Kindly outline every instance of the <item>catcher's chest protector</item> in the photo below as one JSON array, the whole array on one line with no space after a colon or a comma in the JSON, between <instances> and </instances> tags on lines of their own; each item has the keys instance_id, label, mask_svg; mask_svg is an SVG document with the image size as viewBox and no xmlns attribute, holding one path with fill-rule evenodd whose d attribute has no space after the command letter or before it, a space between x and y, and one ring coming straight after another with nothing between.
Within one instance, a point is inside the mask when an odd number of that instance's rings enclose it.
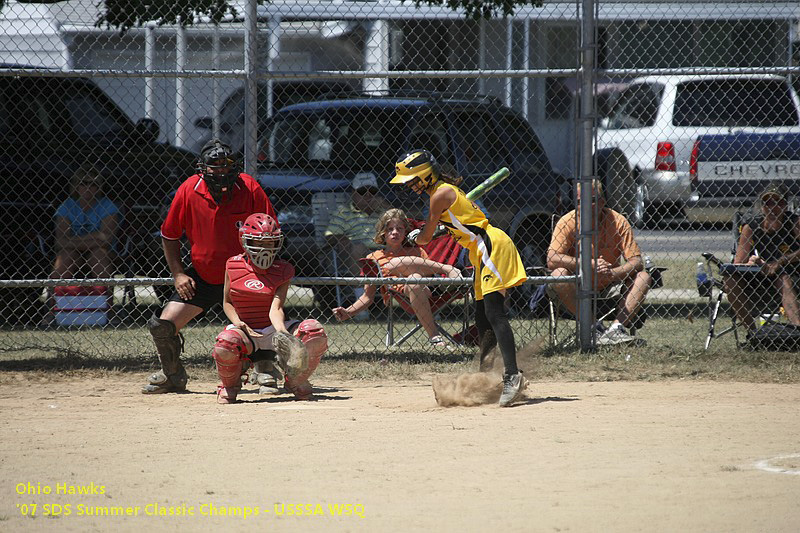
<instances>
[{"instance_id":1,"label":"catcher's chest protector","mask_svg":"<svg viewBox=\"0 0 800 533\"><path fill-rule=\"evenodd\" d=\"M241 319L254 329L260 329L271 325L268 314L277 288L293 277L293 267L285 261L277 261L267 270L263 272L255 271L251 265L244 260L243 256L237 256L228 260L226 267L230 282L230 294L231 300Z\"/></svg>"}]
</instances>

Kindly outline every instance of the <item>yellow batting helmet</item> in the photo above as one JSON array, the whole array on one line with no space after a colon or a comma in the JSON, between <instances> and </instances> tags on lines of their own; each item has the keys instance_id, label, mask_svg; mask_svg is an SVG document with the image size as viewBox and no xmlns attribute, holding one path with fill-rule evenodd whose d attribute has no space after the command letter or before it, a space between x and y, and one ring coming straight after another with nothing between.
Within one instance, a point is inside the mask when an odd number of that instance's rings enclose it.
<instances>
[{"instance_id":1,"label":"yellow batting helmet","mask_svg":"<svg viewBox=\"0 0 800 533\"><path fill-rule=\"evenodd\" d=\"M396 176L390 180L390 184L406 184L418 177L426 189L435 183L439 178L439 166L431 152L424 150L412 150L402 155L396 164Z\"/></svg>"}]
</instances>

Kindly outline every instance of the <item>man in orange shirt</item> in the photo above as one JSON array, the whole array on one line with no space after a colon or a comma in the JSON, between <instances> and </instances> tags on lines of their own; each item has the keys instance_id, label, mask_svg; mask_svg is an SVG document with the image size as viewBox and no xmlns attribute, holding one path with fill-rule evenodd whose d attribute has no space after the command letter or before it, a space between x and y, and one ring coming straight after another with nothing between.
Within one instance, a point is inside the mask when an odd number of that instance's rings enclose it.
<instances>
[{"instance_id":1,"label":"man in orange shirt","mask_svg":"<svg viewBox=\"0 0 800 533\"><path fill-rule=\"evenodd\" d=\"M644 269L640 248L634 239L632 228L624 216L606 206L601 182L593 179L592 212L596 219L597 232L592 245L593 288L598 292L617 282L622 282L624 297L617 309L614 322L598 338L598 344L607 345L631 342L635 339L627 331L640 308L652 283L652 278ZM579 204L576 209L563 216L556 224L548 251L547 264L553 276L575 275L578 263ZM559 299L571 313L576 314L576 285L571 283L555 283L553 287ZM580 202L580 184L578 184L577 198Z\"/></svg>"}]
</instances>

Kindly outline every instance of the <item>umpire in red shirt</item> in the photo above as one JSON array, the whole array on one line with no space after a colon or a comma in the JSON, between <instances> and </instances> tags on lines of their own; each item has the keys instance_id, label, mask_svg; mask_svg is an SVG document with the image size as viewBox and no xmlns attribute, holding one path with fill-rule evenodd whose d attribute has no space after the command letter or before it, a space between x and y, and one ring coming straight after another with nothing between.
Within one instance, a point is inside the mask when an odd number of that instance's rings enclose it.
<instances>
[{"instance_id":1,"label":"umpire in red shirt","mask_svg":"<svg viewBox=\"0 0 800 533\"><path fill-rule=\"evenodd\" d=\"M198 173L183 182L177 191L161 229L162 245L167 263L174 279L175 292L162 310L160 316L153 316L148 323L163 370L152 374L141 392L149 394L185 391L188 376L180 360L184 339L180 330L191 320L223 300L225 264L228 258L242 253L238 232L245 219L253 213L266 213L277 220L274 210L263 189L251 176L239 172L230 147L215 138L202 147L198 164ZM192 268L185 269L181 262L180 239L185 233L191 248Z\"/></svg>"}]
</instances>

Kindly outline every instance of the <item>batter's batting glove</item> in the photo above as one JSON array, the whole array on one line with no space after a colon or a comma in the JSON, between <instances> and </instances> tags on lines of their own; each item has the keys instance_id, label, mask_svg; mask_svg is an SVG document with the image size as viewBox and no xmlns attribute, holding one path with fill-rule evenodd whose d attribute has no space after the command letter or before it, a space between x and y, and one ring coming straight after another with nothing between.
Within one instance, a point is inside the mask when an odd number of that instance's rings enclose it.
<instances>
[{"instance_id":1,"label":"batter's batting glove","mask_svg":"<svg viewBox=\"0 0 800 533\"><path fill-rule=\"evenodd\" d=\"M419 229L414 229L407 234L406 239L407 243L411 246L416 246L416 240L421 232L423 230Z\"/></svg>"},{"instance_id":2,"label":"batter's batting glove","mask_svg":"<svg viewBox=\"0 0 800 533\"><path fill-rule=\"evenodd\" d=\"M423 229L415 229L408 233L406 239L410 246L417 246L416 240ZM430 240L433 240L443 235L449 233L446 227L440 224L438 224L433 234Z\"/></svg>"},{"instance_id":3,"label":"batter's batting glove","mask_svg":"<svg viewBox=\"0 0 800 533\"><path fill-rule=\"evenodd\" d=\"M448 228L441 224L438 224L434 233L432 237L432 240L442 236L448 233Z\"/></svg>"}]
</instances>

